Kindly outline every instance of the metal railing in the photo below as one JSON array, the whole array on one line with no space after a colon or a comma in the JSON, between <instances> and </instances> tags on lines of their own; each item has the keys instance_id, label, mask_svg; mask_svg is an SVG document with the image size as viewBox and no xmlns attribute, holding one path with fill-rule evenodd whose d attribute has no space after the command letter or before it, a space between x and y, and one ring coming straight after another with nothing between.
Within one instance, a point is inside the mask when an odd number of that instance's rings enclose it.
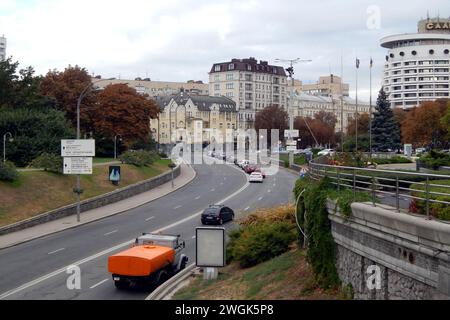
<instances>
[{"instance_id":1,"label":"metal railing","mask_svg":"<svg viewBox=\"0 0 450 320\"><path fill-rule=\"evenodd\" d=\"M319 158L309 163L309 171L310 177L317 180L324 177L328 177L338 190L351 189L355 198L357 191L367 192L371 195L372 203L375 207L377 203L377 198L382 199L384 203L394 207L398 212L402 209L406 209L410 212L410 205L412 201L421 206L428 219L431 219L431 210L434 203L446 206L450 206L450 185L439 181L444 180L450 181L450 175L421 173L417 172L386 170L340 166L326 164L327 159L323 157Z\"/></svg>"}]
</instances>

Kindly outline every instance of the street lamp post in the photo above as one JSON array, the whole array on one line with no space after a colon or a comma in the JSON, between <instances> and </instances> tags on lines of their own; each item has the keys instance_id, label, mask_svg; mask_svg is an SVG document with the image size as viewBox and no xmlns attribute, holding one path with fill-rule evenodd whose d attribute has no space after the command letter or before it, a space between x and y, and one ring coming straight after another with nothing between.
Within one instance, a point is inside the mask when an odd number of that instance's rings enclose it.
<instances>
[{"instance_id":1,"label":"street lamp post","mask_svg":"<svg viewBox=\"0 0 450 320\"><path fill-rule=\"evenodd\" d=\"M89 83L83 90L80 95L77 102L77 140L81 139L80 138L80 106L83 99L89 92L95 84L104 81L113 80L111 79L103 79L93 82ZM77 195L77 222L80 222L80 196L83 192L83 191L80 186L80 176L78 173L76 176L76 187L74 191Z\"/></svg>"},{"instance_id":2,"label":"street lamp post","mask_svg":"<svg viewBox=\"0 0 450 320\"><path fill-rule=\"evenodd\" d=\"M119 141L122 141L122 137L119 133L119 135L115 135L114 140L114 158L116 161L117 157L117 138L120 137Z\"/></svg>"},{"instance_id":3,"label":"street lamp post","mask_svg":"<svg viewBox=\"0 0 450 320\"><path fill-rule=\"evenodd\" d=\"M8 132L3 135L3 161L5 164L6 160L6 141L8 134L10 138L9 137L9 142L12 142L13 141L13 137L11 132Z\"/></svg>"}]
</instances>

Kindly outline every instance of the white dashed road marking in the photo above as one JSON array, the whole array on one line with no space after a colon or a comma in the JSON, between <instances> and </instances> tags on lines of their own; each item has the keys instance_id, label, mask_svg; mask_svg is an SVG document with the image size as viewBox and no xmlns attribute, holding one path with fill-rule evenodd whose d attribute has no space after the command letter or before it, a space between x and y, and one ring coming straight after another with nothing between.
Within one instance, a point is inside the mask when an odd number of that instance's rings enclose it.
<instances>
[{"instance_id":1,"label":"white dashed road marking","mask_svg":"<svg viewBox=\"0 0 450 320\"><path fill-rule=\"evenodd\" d=\"M202 197L199 196L198 195L195 199L196 200L198 200Z\"/></svg>"},{"instance_id":2,"label":"white dashed road marking","mask_svg":"<svg viewBox=\"0 0 450 320\"><path fill-rule=\"evenodd\" d=\"M153 216L148 218L144 221L149 221L154 219L156 217Z\"/></svg>"},{"instance_id":3,"label":"white dashed road marking","mask_svg":"<svg viewBox=\"0 0 450 320\"><path fill-rule=\"evenodd\" d=\"M92 289L108 281L110 279L105 279L100 282L90 287L90 289Z\"/></svg>"},{"instance_id":4,"label":"white dashed road marking","mask_svg":"<svg viewBox=\"0 0 450 320\"><path fill-rule=\"evenodd\" d=\"M247 211L251 208L249 207L248 207L243 210L246 211Z\"/></svg>"},{"instance_id":5,"label":"white dashed road marking","mask_svg":"<svg viewBox=\"0 0 450 320\"><path fill-rule=\"evenodd\" d=\"M175 207L174 206L174 210L180 209L182 206L180 205Z\"/></svg>"},{"instance_id":6,"label":"white dashed road marking","mask_svg":"<svg viewBox=\"0 0 450 320\"><path fill-rule=\"evenodd\" d=\"M114 230L114 231L109 232L103 235L106 236L119 232L118 231L118 230Z\"/></svg>"},{"instance_id":7,"label":"white dashed road marking","mask_svg":"<svg viewBox=\"0 0 450 320\"><path fill-rule=\"evenodd\" d=\"M65 248L62 248L58 249L54 251L48 253L48 255L50 255L54 254L58 252L60 252L64 250L65 250Z\"/></svg>"}]
</instances>

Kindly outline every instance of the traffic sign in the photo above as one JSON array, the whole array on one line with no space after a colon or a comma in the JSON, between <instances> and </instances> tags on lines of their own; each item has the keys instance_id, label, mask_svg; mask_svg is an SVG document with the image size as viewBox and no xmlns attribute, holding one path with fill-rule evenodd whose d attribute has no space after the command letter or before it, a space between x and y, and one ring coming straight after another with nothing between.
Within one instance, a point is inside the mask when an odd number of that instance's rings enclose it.
<instances>
[{"instance_id":1,"label":"traffic sign","mask_svg":"<svg viewBox=\"0 0 450 320\"><path fill-rule=\"evenodd\" d=\"M61 157L95 157L95 139L89 139L87 140L61 140Z\"/></svg>"},{"instance_id":2,"label":"traffic sign","mask_svg":"<svg viewBox=\"0 0 450 320\"><path fill-rule=\"evenodd\" d=\"M288 140L286 144L289 146L297 146L297 141L293 140Z\"/></svg>"},{"instance_id":3,"label":"traffic sign","mask_svg":"<svg viewBox=\"0 0 450 320\"><path fill-rule=\"evenodd\" d=\"M295 146L287 146L286 150L289 151L297 151L297 147Z\"/></svg>"},{"instance_id":4,"label":"traffic sign","mask_svg":"<svg viewBox=\"0 0 450 320\"><path fill-rule=\"evenodd\" d=\"M291 139L294 138L299 137L299 130L285 130L284 133L285 138Z\"/></svg>"},{"instance_id":5,"label":"traffic sign","mask_svg":"<svg viewBox=\"0 0 450 320\"><path fill-rule=\"evenodd\" d=\"M64 174L71 175L81 174L84 175L92 174L93 172L92 158L90 157L65 157L64 159L64 163L63 167L64 171Z\"/></svg>"}]
</instances>

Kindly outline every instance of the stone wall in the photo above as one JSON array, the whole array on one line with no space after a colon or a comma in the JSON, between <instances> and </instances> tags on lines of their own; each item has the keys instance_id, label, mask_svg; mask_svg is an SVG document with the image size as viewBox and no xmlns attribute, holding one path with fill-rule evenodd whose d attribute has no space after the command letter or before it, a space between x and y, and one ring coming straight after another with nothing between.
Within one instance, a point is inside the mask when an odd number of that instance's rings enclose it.
<instances>
[{"instance_id":1,"label":"stone wall","mask_svg":"<svg viewBox=\"0 0 450 320\"><path fill-rule=\"evenodd\" d=\"M170 171L169 171L156 177L114 191L106 194L82 201L80 205L80 211L83 212L111 204L144 192L159 186L171 180L172 176ZM40 224L58 219L64 217L76 214L76 204L72 204L67 206L59 208L25 220L9 225L0 228L0 236L6 234L21 230ZM181 172L181 167L177 166L174 170L174 178L178 177Z\"/></svg>"},{"instance_id":2,"label":"stone wall","mask_svg":"<svg viewBox=\"0 0 450 320\"><path fill-rule=\"evenodd\" d=\"M337 246L336 263L338 273L344 285L351 284L356 299L374 299L378 300L397 299L450 299L450 224L427 220L423 217L396 212L387 208L374 207L370 204L356 203L352 205L352 218L344 218L335 208L335 204L329 201L328 208L332 225L332 233ZM374 271L369 269L372 265L379 271L380 284L378 288L369 288L368 284L373 283Z\"/></svg>"}]
</instances>

